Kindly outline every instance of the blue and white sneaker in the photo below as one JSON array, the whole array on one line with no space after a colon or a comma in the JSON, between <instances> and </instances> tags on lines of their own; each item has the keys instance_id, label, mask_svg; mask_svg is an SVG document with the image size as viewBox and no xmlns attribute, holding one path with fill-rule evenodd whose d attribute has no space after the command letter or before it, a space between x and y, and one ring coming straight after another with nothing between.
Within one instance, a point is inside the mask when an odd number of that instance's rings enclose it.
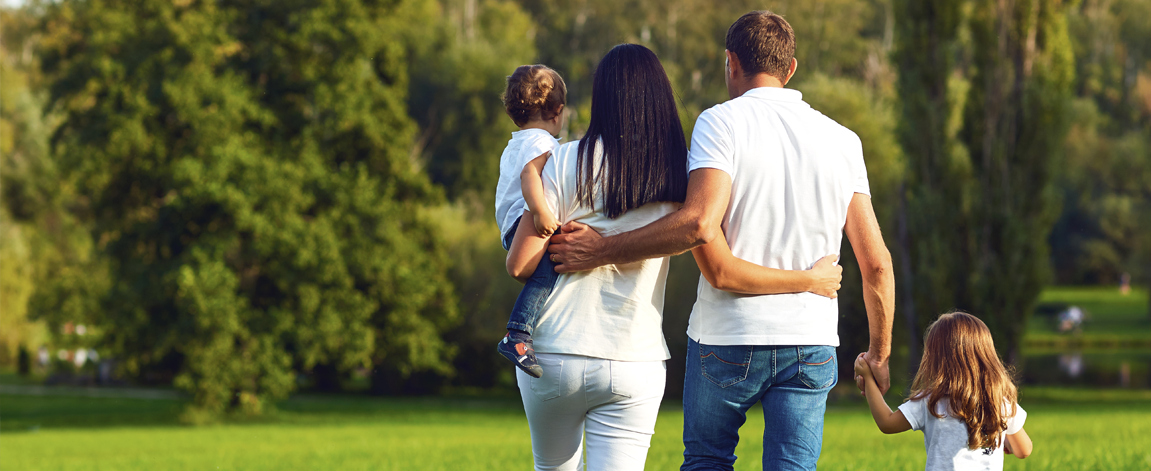
<instances>
[{"instance_id":1,"label":"blue and white sneaker","mask_svg":"<svg viewBox=\"0 0 1151 471\"><path fill-rule=\"evenodd\" d=\"M515 364L519 368L529 375L536 378L541 378L543 374L542 368L538 363L533 347L533 340L529 334L518 332L509 332L497 345L497 351Z\"/></svg>"}]
</instances>

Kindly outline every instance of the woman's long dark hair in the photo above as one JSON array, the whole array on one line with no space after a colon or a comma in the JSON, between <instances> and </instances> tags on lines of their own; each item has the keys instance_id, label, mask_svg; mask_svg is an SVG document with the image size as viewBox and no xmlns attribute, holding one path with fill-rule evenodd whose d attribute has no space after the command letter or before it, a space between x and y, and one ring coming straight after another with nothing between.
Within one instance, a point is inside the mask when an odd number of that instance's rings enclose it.
<instances>
[{"instance_id":1,"label":"woman's long dark hair","mask_svg":"<svg viewBox=\"0 0 1151 471\"><path fill-rule=\"evenodd\" d=\"M687 188L687 147L670 82L656 55L646 47L633 44L622 44L613 48L600 62L594 76L590 122L589 127L578 148L577 198L584 207L594 207L596 193L603 196L605 216L614 219L627 211L652 202L684 202ZM603 157L597 170L595 167L594 150L597 140L603 140Z\"/></svg>"}]
</instances>

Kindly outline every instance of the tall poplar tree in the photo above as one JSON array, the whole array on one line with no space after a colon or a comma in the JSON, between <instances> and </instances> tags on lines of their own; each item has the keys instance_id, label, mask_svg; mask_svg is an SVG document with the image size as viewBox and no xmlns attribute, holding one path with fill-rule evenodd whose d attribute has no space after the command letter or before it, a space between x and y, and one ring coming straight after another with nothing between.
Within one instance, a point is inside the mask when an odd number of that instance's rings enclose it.
<instances>
[{"instance_id":1,"label":"tall poplar tree","mask_svg":"<svg viewBox=\"0 0 1151 471\"><path fill-rule=\"evenodd\" d=\"M1073 54L1067 26L1067 5L1062 0L1017 0L1013 2L983 0L974 2L971 20L971 54L974 72L964 114L964 126L960 136L970 153L974 187L973 224L968 228L969 302L965 304L987 323L1001 350L1014 360L1029 317L1049 270L1047 237L1059 213L1052 178L1062 151L1074 72Z\"/></svg>"},{"instance_id":2,"label":"tall poplar tree","mask_svg":"<svg viewBox=\"0 0 1151 471\"><path fill-rule=\"evenodd\" d=\"M897 131L904 151L905 169L898 205L896 231L897 287L899 291L897 310L908 333L911 370L917 367L922 330L933 316L955 306L954 301L961 295L966 269L961 250L963 233L967 224L964 194L969 173L965 151L955 138L959 125L956 110L962 106L964 83L953 77L955 57L960 47L959 36L962 19L962 2L957 0L925 2L910 0L898 0L894 5L896 24L894 60L898 68L901 114Z\"/></svg>"},{"instance_id":3,"label":"tall poplar tree","mask_svg":"<svg viewBox=\"0 0 1151 471\"><path fill-rule=\"evenodd\" d=\"M1013 2L948 0L933 2L900 1L895 4L898 28L895 61L898 65L903 117L900 134L907 163L899 220L899 282L904 323L912 335L913 369L919 340L918 335L937 314L954 309L967 310L985 320L995 335L997 346L1009 359L1016 359L1023 332L1048 270L1046 239L1055 220L1057 204L1052 194L1052 173L1058 160L1070 96L1073 62L1066 21L1067 7L1060 1L1022 0ZM956 64L956 58L969 58L970 64ZM962 41L965 24L970 39Z\"/></svg>"}]
</instances>

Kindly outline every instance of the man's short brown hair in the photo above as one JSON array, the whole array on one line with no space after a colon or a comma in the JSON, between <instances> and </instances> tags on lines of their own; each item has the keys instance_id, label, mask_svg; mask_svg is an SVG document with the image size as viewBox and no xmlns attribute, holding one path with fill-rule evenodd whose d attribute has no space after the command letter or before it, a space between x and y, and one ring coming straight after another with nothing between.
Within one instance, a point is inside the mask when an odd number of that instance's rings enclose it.
<instances>
[{"instance_id":1,"label":"man's short brown hair","mask_svg":"<svg viewBox=\"0 0 1151 471\"><path fill-rule=\"evenodd\" d=\"M795 53L795 39L793 30L784 18L768 10L750 12L742 16L731 25L726 35L726 49L737 56L745 76L767 73L781 80L785 80Z\"/></svg>"}]
</instances>

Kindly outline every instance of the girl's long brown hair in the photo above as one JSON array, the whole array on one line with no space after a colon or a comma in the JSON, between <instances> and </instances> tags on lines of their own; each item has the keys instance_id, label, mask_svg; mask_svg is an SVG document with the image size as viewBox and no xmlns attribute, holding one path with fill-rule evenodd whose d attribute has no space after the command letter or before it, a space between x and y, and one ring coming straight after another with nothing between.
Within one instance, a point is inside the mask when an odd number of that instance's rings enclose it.
<instances>
[{"instance_id":1,"label":"girl's long brown hair","mask_svg":"<svg viewBox=\"0 0 1151 471\"><path fill-rule=\"evenodd\" d=\"M1010 374L995 351L990 331L980 319L964 312L952 312L939 317L927 330L923 357L912 385L911 400L927 398L930 414L942 419L935 406L944 398L949 400L949 415L965 423L968 431L968 449L998 447L1008 419L1016 413L1017 389Z\"/></svg>"}]
</instances>

